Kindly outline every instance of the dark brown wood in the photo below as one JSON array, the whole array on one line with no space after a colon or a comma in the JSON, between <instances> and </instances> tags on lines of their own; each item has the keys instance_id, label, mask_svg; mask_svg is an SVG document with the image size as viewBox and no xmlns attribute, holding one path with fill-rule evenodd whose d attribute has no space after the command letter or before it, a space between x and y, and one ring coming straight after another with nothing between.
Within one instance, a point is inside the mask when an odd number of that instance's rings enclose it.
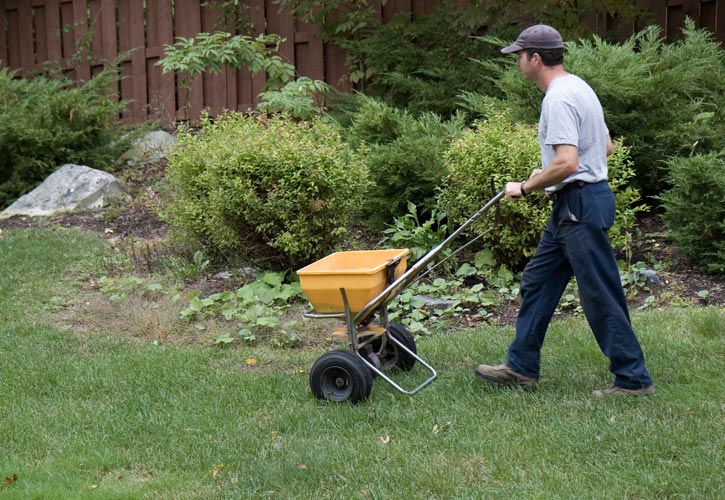
<instances>
[{"instance_id":1,"label":"dark brown wood","mask_svg":"<svg viewBox=\"0 0 725 500\"><path fill-rule=\"evenodd\" d=\"M16 70L21 77L42 70L47 62L55 61L71 79L82 82L101 71L105 62L124 56L119 66L123 77L116 90L117 97L130 103L119 118L127 123L158 119L168 127L178 120L197 122L204 108L214 115L229 110L247 111L256 107L266 82L264 74L251 75L247 69L225 69L217 75L203 74L191 81L183 74L163 74L157 63L163 57L164 45L172 44L176 36L192 37L203 31L213 31L219 28L220 15L204 4L203 0L0 0L0 65ZM353 87L349 79L345 53L338 47L323 43L315 34L319 27L294 18L289 12L281 12L275 0L244 0L254 35L275 33L286 39L279 51L284 60L294 65L298 75L324 81L343 91L351 91ZM667 41L679 40L685 18L692 18L697 26L709 29L720 42L725 42L725 0L637 0L650 14L650 21L661 26ZM442 0L369 0L370 4L381 20L387 21L399 13L407 13L414 20L441 6ZM613 32L623 38L642 29L645 25L625 24L615 15L598 14L585 21L599 34ZM469 0L455 0L456 5L465 7Z\"/></svg>"}]
</instances>

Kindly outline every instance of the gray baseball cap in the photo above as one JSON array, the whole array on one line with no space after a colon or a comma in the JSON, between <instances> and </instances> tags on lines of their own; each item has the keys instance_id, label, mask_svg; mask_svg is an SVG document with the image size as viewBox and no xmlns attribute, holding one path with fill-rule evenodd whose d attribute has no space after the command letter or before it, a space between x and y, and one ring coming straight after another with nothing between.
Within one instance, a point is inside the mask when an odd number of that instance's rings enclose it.
<instances>
[{"instance_id":1,"label":"gray baseball cap","mask_svg":"<svg viewBox=\"0 0 725 500\"><path fill-rule=\"evenodd\" d=\"M550 49L563 48L563 41L559 32L555 29L547 25L539 24L530 27L521 32L514 43L502 49L501 52L506 54L510 53L514 53L524 49Z\"/></svg>"}]
</instances>

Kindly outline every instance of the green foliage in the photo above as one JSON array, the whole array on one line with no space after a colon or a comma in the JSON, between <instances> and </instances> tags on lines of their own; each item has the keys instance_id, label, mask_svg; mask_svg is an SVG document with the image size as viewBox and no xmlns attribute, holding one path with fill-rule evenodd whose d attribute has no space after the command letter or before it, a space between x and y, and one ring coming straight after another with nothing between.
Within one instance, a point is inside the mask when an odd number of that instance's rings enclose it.
<instances>
[{"instance_id":1,"label":"green foliage","mask_svg":"<svg viewBox=\"0 0 725 500\"><path fill-rule=\"evenodd\" d=\"M76 163L99 169L107 169L129 145L130 137L121 138L123 131L117 121L117 115L125 108L125 103L115 101L108 88L118 81L115 67L109 67L82 85L76 87L67 79L53 79L43 76L27 79L17 79L14 72L4 68L0 69L0 210L10 204L19 196L35 187L60 166L66 163Z\"/></svg>"},{"instance_id":2,"label":"green foliage","mask_svg":"<svg viewBox=\"0 0 725 500\"><path fill-rule=\"evenodd\" d=\"M464 90L499 95L489 76L474 60L494 56L498 49L473 36L486 30L489 17L475 8L457 8L445 1L442 6L428 14L414 20L406 13L399 14L368 37L354 44L350 43L365 63L366 76L370 81L364 89L366 94L377 97L394 106L408 110L413 114L432 112L445 116L453 116L458 108L457 95Z\"/></svg>"},{"instance_id":3,"label":"green foliage","mask_svg":"<svg viewBox=\"0 0 725 500\"><path fill-rule=\"evenodd\" d=\"M349 216L361 205L361 198L368 184L365 168L351 153L333 126L319 118L306 123L279 118L268 119L229 112L213 121L208 117L203 117L203 127L197 135L185 127L179 130L176 146L169 158L168 177L172 188L170 204L163 209L163 215L170 223L183 229L217 255L235 255L262 256L273 264L295 266L329 253L345 231Z\"/></svg>"},{"instance_id":4,"label":"green foliage","mask_svg":"<svg viewBox=\"0 0 725 500\"><path fill-rule=\"evenodd\" d=\"M263 72L267 75L266 86L268 90L282 88L295 74L294 66L283 61L278 54L279 46L284 40L277 35L260 34L255 38L245 35L234 35L224 32L200 33L195 37L188 38L178 37L173 45L164 45L164 56L155 64L160 65L164 74L173 71L184 71L192 78L203 71L220 72L224 66L235 68L247 67L252 74Z\"/></svg>"},{"instance_id":5,"label":"green foliage","mask_svg":"<svg viewBox=\"0 0 725 500\"><path fill-rule=\"evenodd\" d=\"M438 198L440 208L449 215L449 225L462 223L489 200L491 182L501 190L506 182L526 179L532 170L540 167L540 155L535 126L512 122L504 115L497 115L486 121L479 122L460 139L454 142L444 158L450 173L442 186ZM533 252L550 215L550 202L544 195L537 195L518 202L502 201L496 211L490 211L472 226L472 234L478 234L498 223L496 228L482 237L483 245L493 249L496 260L514 269L520 269ZM629 186L628 181L633 175L627 149L619 141L615 147L616 153L609 158L609 175L617 206L617 225L610 230L610 237L615 248L622 248L630 241L626 233L634 226L634 214L642 208L631 207L639 198L638 192Z\"/></svg>"},{"instance_id":6,"label":"green foliage","mask_svg":"<svg viewBox=\"0 0 725 500\"><path fill-rule=\"evenodd\" d=\"M390 319L401 322L413 333L429 333L427 324L439 323L443 321L454 322L464 319L487 320L492 314L490 310L516 299L519 293L519 283L516 276L504 266L497 265L492 252L488 248L474 255L474 264L464 263L450 276L438 277L428 281L415 283L401 292L391 303ZM427 303L425 297L434 297L438 301L431 304Z\"/></svg>"},{"instance_id":7,"label":"green foliage","mask_svg":"<svg viewBox=\"0 0 725 500\"><path fill-rule=\"evenodd\" d=\"M463 122L459 116L446 122L434 114L424 114L416 118L406 111L395 108L371 98L365 98L356 114L348 131L349 142L360 149L374 186L367 193L363 214L371 228L381 228L392 222L395 217L407 212L408 203L412 203L418 207L423 218L429 217L435 204L435 190L447 172L442 156L451 139L461 133Z\"/></svg>"},{"instance_id":8,"label":"green foliage","mask_svg":"<svg viewBox=\"0 0 725 500\"><path fill-rule=\"evenodd\" d=\"M630 0L581 0L573 1L551 0L528 0L524 2L513 2L509 0L474 0L470 2L479 9L485 10L492 19L497 19L501 23L515 20L520 32L521 25L518 20L527 19L554 26L566 37L575 38L586 37L592 35L588 21L597 14L606 14L616 17L622 24L638 22L642 25L642 20L652 17L647 11Z\"/></svg>"},{"instance_id":9,"label":"green foliage","mask_svg":"<svg viewBox=\"0 0 725 500\"><path fill-rule=\"evenodd\" d=\"M403 216L395 218L393 223L383 231L385 237L381 243L390 248L408 248L410 252L407 259L410 264L414 263L445 239L447 235L447 226L444 222L446 218L446 213L434 209L429 219L421 223L418 216L417 207L412 203L408 203L408 213ZM445 249L442 254L450 253L450 249Z\"/></svg>"},{"instance_id":10,"label":"green foliage","mask_svg":"<svg viewBox=\"0 0 725 500\"><path fill-rule=\"evenodd\" d=\"M668 163L672 188L664 193L661 197L665 211L663 217L671 234L680 250L698 267L712 273L725 273L725 155L713 153L705 155L698 155L688 158L673 158Z\"/></svg>"},{"instance_id":11,"label":"green foliage","mask_svg":"<svg viewBox=\"0 0 725 500\"><path fill-rule=\"evenodd\" d=\"M331 90L325 82L304 77L300 77L296 80L289 82L281 89L262 92L258 95L262 100L258 106L261 111L268 114L286 114L299 119L310 119L321 114L324 108L321 99Z\"/></svg>"},{"instance_id":12,"label":"green foliage","mask_svg":"<svg viewBox=\"0 0 725 500\"><path fill-rule=\"evenodd\" d=\"M604 108L607 121L613 137L623 137L632 150L637 186L647 194L657 194L667 187L666 158L722 149L725 142L725 52L706 30L697 30L688 19L682 39L672 44L665 44L659 27L650 27L636 34L622 44L613 44L596 37L592 41L566 42L565 69L585 79L596 91ZM541 94L538 88L522 79L518 70L513 64L498 73L497 83L507 98L504 106L512 108L515 118L533 123L537 121ZM488 62L484 68L495 73L495 63Z\"/></svg>"},{"instance_id":13,"label":"green foliage","mask_svg":"<svg viewBox=\"0 0 725 500\"><path fill-rule=\"evenodd\" d=\"M259 336L271 336L272 345L276 347L294 347L299 340L292 332L277 335L275 331L280 313L289 303L302 297L302 293L299 282L285 283L283 273L268 272L260 275L252 282L234 291L226 291L214 294L204 298L193 297L180 313L182 319L192 321L217 317L237 324L237 335L223 334L216 338L215 344L229 344L238 338L247 343L255 343Z\"/></svg>"}]
</instances>

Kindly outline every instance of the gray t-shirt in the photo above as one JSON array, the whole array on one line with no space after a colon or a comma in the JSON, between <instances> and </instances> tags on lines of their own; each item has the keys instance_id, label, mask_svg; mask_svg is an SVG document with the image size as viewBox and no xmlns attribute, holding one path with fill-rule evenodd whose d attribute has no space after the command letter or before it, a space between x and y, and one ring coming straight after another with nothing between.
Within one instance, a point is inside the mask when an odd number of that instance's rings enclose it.
<instances>
[{"instance_id":1,"label":"gray t-shirt","mask_svg":"<svg viewBox=\"0 0 725 500\"><path fill-rule=\"evenodd\" d=\"M554 192L567 183L578 180L590 183L606 180L608 174L606 148L606 138L609 132L605 122L602 107L596 95L589 85L576 75L569 74L555 79L551 82L543 99L538 132L543 168L549 165L555 156L554 146L562 144L574 145L578 148L579 162L578 171L565 179L561 184L546 188L547 193Z\"/></svg>"}]
</instances>

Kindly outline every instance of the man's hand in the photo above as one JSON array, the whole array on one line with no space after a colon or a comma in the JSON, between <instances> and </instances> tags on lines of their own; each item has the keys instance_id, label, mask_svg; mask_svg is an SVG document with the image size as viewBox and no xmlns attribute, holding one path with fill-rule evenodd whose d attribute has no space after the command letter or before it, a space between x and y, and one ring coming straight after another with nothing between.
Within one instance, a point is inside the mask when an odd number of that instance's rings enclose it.
<instances>
[{"instance_id":1,"label":"man's hand","mask_svg":"<svg viewBox=\"0 0 725 500\"><path fill-rule=\"evenodd\" d=\"M524 196L521 190L521 182L508 182L506 185L504 190L506 198L512 201L514 201ZM525 188L527 195L539 188L532 182L537 177L542 174L542 169L534 169L525 183Z\"/></svg>"},{"instance_id":2,"label":"man's hand","mask_svg":"<svg viewBox=\"0 0 725 500\"><path fill-rule=\"evenodd\" d=\"M505 186L505 195L508 200L514 201L522 197L521 186L521 182L508 182Z\"/></svg>"}]
</instances>

